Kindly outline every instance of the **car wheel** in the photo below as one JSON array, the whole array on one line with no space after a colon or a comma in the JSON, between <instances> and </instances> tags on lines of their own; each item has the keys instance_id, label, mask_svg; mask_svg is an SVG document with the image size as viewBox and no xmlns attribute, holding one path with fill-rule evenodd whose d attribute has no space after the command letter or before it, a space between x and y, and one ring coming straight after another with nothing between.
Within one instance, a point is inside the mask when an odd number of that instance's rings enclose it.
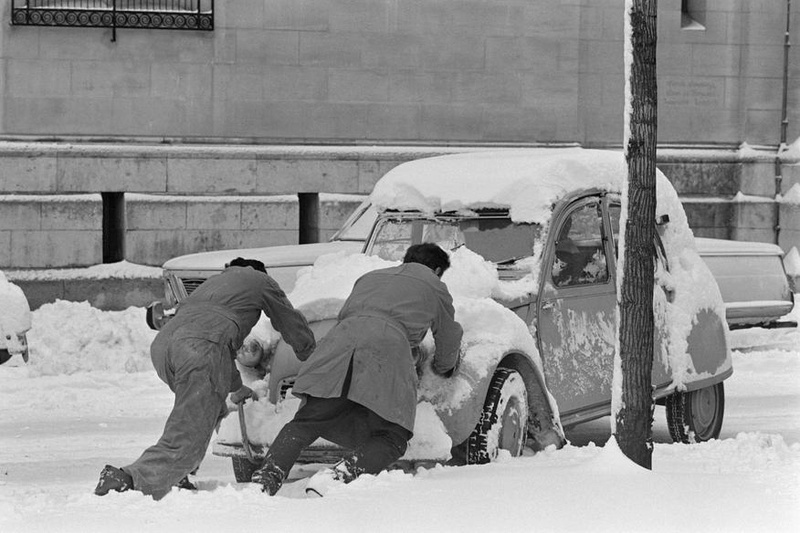
<instances>
[{"instance_id":1,"label":"car wheel","mask_svg":"<svg viewBox=\"0 0 800 533\"><path fill-rule=\"evenodd\" d=\"M722 382L714 385L685 393L676 393L667 397L665 403L669 433L674 442L689 443L704 442L718 437L722 426L724 410L724 387Z\"/></svg>"},{"instance_id":2,"label":"car wheel","mask_svg":"<svg viewBox=\"0 0 800 533\"><path fill-rule=\"evenodd\" d=\"M527 392L523 378L517 371L500 367L493 376L479 422L468 440L467 463L472 464L482 464L490 462L496 458L499 450L506 450L513 456L521 455L525 444L529 409Z\"/></svg>"},{"instance_id":3,"label":"car wheel","mask_svg":"<svg viewBox=\"0 0 800 533\"><path fill-rule=\"evenodd\" d=\"M6 362L11 358L11 354L5 349L0 349L0 364L2 364Z\"/></svg>"},{"instance_id":4,"label":"car wheel","mask_svg":"<svg viewBox=\"0 0 800 533\"><path fill-rule=\"evenodd\" d=\"M247 483L251 482L252 474L258 469L260 465L250 462L247 457L242 457L235 456L231 457L233 470L235 479L237 483Z\"/></svg>"}]
</instances>

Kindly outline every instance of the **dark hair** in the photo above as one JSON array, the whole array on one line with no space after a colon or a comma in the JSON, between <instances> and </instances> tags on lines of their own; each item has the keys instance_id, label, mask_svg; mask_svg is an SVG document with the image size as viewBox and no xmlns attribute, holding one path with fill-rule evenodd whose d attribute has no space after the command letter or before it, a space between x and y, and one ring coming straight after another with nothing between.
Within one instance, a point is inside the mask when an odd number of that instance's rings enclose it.
<instances>
[{"instance_id":1,"label":"dark hair","mask_svg":"<svg viewBox=\"0 0 800 533\"><path fill-rule=\"evenodd\" d=\"M231 266L246 267L250 267L266 274L267 272L264 264L260 261L253 259L245 259L241 257L237 257L231 261L226 265L226 268Z\"/></svg>"},{"instance_id":2,"label":"dark hair","mask_svg":"<svg viewBox=\"0 0 800 533\"><path fill-rule=\"evenodd\" d=\"M406 252L402 263L417 263L425 265L434 271L439 267L443 274L450 266L450 261L447 253L440 247L433 243L423 243L410 246Z\"/></svg>"}]
</instances>

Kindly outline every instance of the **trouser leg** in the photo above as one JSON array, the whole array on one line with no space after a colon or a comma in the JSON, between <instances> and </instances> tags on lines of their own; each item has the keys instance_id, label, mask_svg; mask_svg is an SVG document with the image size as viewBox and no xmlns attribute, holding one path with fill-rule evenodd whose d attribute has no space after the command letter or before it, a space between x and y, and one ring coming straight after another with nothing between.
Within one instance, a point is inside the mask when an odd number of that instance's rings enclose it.
<instances>
[{"instance_id":1,"label":"trouser leg","mask_svg":"<svg viewBox=\"0 0 800 533\"><path fill-rule=\"evenodd\" d=\"M156 444L145 450L138 460L122 469L132 476L134 488L159 499L171 490L171 487L199 465L204 456L225 402L225 397L218 392L211 381L208 368L202 367L192 369L183 376L178 376L175 383L175 403L166 423L162 436Z\"/></svg>"},{"instance_id":2,"label":"trouser leg","mask_svg":"<svg viewBox=\"0 0 800 533\"><path fill-rule=\"evenodd\" d=\"M372 474L379 473L401 457L406 451L408 442L412 436L411 432L399 425L388 421L363 406L357 404L352 416L361 420L355 427L364 427L364 435L358 436L359 444L354 447L354 460L357 471Z\"/></svg>"},{"instance_id":3,"label":"trouser leg","mask_svg":"<svg viewBox=\"0 0 800 533\"><path fill-rule=\"evenodd\" d=\"M265 465L270 464L279 467L285 478L303 450L328 431L330 427L336 424L342 410L347 407L347 400L339 398L321 398L307 397L306 401L297 412L291 421L283 427L270 447L265 460Z\"/></svg>"}]
</instances>

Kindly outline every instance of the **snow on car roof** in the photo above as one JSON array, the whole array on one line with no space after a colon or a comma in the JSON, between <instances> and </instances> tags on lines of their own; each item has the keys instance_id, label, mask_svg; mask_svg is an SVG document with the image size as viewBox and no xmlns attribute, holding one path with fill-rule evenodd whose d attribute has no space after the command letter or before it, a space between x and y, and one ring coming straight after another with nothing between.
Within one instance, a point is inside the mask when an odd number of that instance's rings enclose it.
<instances>
[{"instance_id":1,"label":"snow on car roof","mask_svg":"<svg viewBox=\"0 0 800 533\"><path fill-rule=\"evenodd\" d=\"M536 148L532 149L513 149L448 155L414 160L395 167L377 182L370 199L379 210L416 210L429 214L440 212L487 208L508 208L513 221L520 222L543 223L548 220L551 207L558 199L575 190L594 188L605 190L619 191L627 172L622 152L573 148Z\"/></svg>"}]
</instances>

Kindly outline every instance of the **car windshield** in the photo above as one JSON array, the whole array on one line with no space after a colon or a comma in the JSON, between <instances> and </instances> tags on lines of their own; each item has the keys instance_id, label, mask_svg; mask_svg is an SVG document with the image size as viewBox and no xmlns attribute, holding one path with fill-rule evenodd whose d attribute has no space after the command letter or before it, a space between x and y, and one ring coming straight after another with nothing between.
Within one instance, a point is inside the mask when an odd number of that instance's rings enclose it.
<instances>
[{"instance_id":1,"label":"car windshield","mask_svg":"<svg viewBox=\"0 0 800 533\"><path fill-rule=\"evenodd\" d=\"M377 217L377 211L370 203L364 202L359 206L347 220L342 227L332 238L332 240L349 241L366 241Z\"/></svg>"},{"instance_id":2,"label":"car windshield","mask_svg":"<svg viewBox=\"0 0 800 533\"><path fill-rule=\"evenodd\" d=\"M390 261L401 261L408 247L413 244L432 242L437 244L446 250L451 251L463 246L499 265L513 265L517 260L532 256L534 244L539 234L539 226L530 224L516 224L506 217L498 216L484 216L468 218L442 216L433 218L421 217L387 217L380 220L367 252Z\"/></svg>"}]
</instances>

